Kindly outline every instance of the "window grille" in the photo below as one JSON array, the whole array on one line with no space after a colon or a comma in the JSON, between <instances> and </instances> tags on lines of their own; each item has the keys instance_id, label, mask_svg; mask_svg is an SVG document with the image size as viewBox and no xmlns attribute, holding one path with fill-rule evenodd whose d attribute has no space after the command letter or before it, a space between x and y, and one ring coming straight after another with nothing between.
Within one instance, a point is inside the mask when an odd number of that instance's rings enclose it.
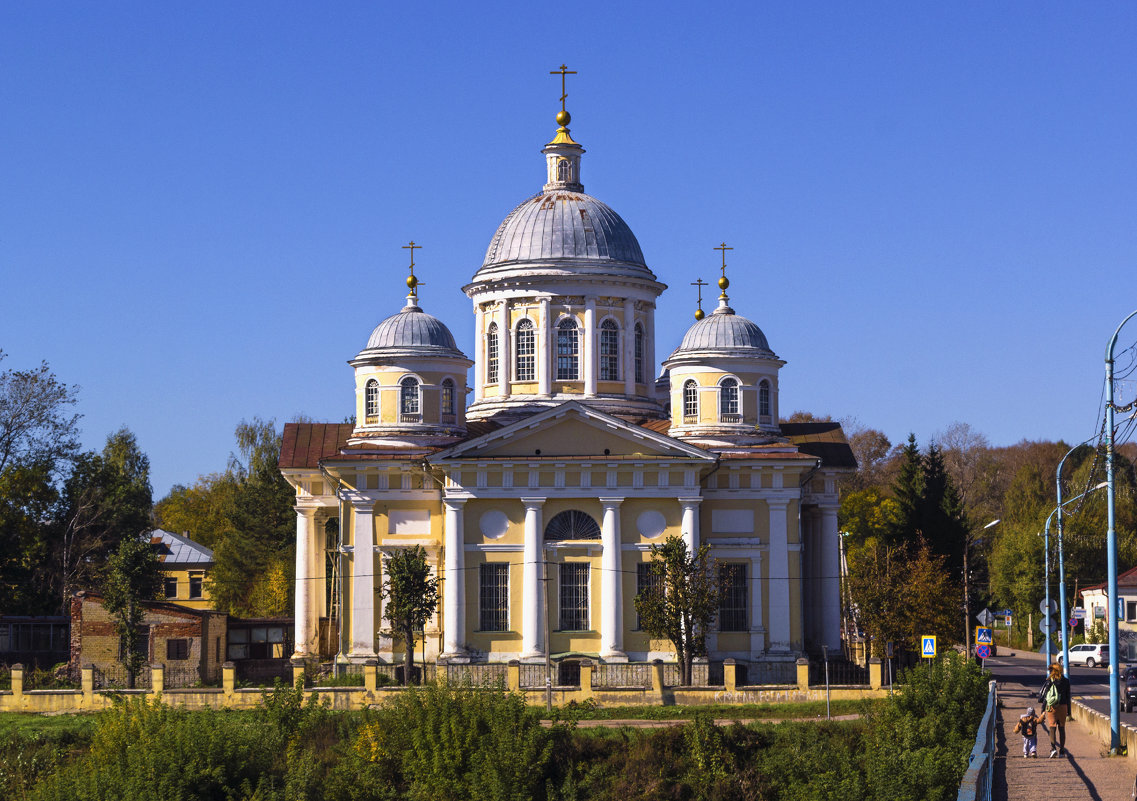
<instances>
[{"instance_id":1,"label":"window grille","mask_svg":"<svg viewBox=\"0 0 1137 801\"><path fill-rule=\"evenodd\" d=\"M485 380L487 384L494 384L498 383L499 377L499 366L498 343L497 327L496 323L491 323L486 333L486 376Z\"/></svg>"},{"instance_id":2,"label":"window grille","mask_svg":"<svg viewBox=\"0 0 1137 801\"><path fill-rule=\"evenodd\" d=\"M189 591L188 598L193 599L201 599L203 596L203 588L204 572L191 572L189 575Z\"/></svg>"},{"instance_id":3,"label":"window grille","mask_svg":"<svg viewBox=\"0 0 1137 801\"><path fill-rule=\"evenodd\" d=\"M589 602L589 583L590 565L586 563L562 563L560 567L560 629L567 631L583 631L590 629Z\"/></svg>"},{"instance_id":4,"label":"window grille","mask_svg":"<svg viewBox=\"0 0 1137 801\"><path fill-rule=\"evenodd\" d=\"M619 381L619 328L611 319L602 321L600 333L600 380L609 381Z\"/></svg>"},{"instance_id":5,"label":"window grille","mask_svg":"<svg viewBox=\"0 0 1137 801\"><path fill-rule=\"evenodd\" d=\"M185 660L189 658L189 640L183 638L167 640L166 646L166 659L171 661L180 660Z\"/></svg>"},{"instance_id":6,"label":"window grille","mask_svg":"<svg viewBox=\"0 0 1137 801\"><path fill-rule=\"evenodd\" d=\"M728 563L720 565L719 574L719 590L720 594L719 615L719 631L747 631L747 578L746 563Z\"/></svg>"},{"instance_id":7,"label":"window grille","mask_svg":"<svg viewBox=\"0 0 1137 801\"><path fill-rule=\"evenodd\" d=\"M654 569L651 562L637 563L636 596L653 597L661 597L664 590L663 577ZM642 630L642 620L637 610L636 625L636 630Z\"/></svg>"},{"instance_id":8,"label":"window grille","mask_svg":"<svg viewBox=\"0 0 1137 801\"><path fill-rule=\"evenodd\" d=\"M441 401L440 406L442 415L453 417L455 414L454 391L454 382L448 378L443 380L441 387Z\"/></svg>"},{"instance_id":9,"label":"window grille","mask_svg":"<svg viewBox=\"0 0 1137 801\"><path fill-rule=\"evenodd\" d=\"M634 381L641 383L646 383L647 379L645 378L643 369L644 351L644 333L643 326L637 322L634 331L634 352L635 364L634 368L635 374Z\"/></svg>"},{"instance_id":10,"label":"window grille","mask_svg":"<svg viewBox=\"0 0 1137 801\"><path fill-rule=\"evenodd\" d=\"M367 382L365 392L365 422L368 424L378 423L380 405L379 394L379 385L377 381L373 379Z\"/></svg>"},{"instance_id":11,"label":"window grille","mask_svg":"<svg viewBox=\"0 0 1137 801\"><path fill-rule=\"evenodd\" d=\"M508 631L509 583L509 563L483 563L480 567L480 579L479 627L481 631Z\"/></svg>"},{"instance_id":12,"label":"window grille","mask_svg":"<svg viewBox=\"0 0 1137 801\"><path fill-rule=\"evenodd\" d=\"M527 319L519 322L516 331L516 380L520 382L535 381L535 332L533 322Z\"/></svg>"},{"instance_id":13,"label":"window grille","mask_svg":"<svg viewBox=\"0 0 1137 801\"><path fill-rule=\"evenodd\" d=\"M557 380L578 380L579 371L579 346L577 326L574 319L563 319L557 326L556 338L557 364L556 376Z\"/></svg>"},{"instance_id":14,"label":"window grille","mask_svg":"<svg viewBox=\"0 0 1137 801\"><path fill-rule=\"evenodd\" d=\"M415 378L409 376L402 379L400 383L401 405L401 422L418 422L420 418L420 405L419 384Z\"/></svg>"},{"instance_id":15,"label":"window grille","mask_svg":"<svg viewBox=\"0 0 1137 801\"><path fill-rule=\"evenodd\" d=\"M683 391L683 408L684 422L697 422L698 416L698 394L697 385L694 380L689 380L684 384Z\"/></svg>"},{"instance_id":16,"label":"window grille","mask_svg":"<svg viewBox=\"0 0 1137 801\"><path fill-rule=\"evenodd\" d=\"M739 413L738 392L738 382L732 378L727 378L722 381L720 385L720 415L724 417L731 416L737 417Z\"/></svg>"},{"instance_id":17,"label":"window grille","mask_svg":"<svg viewBox=\"0 0 1137 801\"><path fill-rule=\"evenodd\" d=\"M546 541L579 540L593 540L601 538L600 527L592 517L586 513L578 510L566 510L555 515L546 526L544 537Z\"/></svg>"}]
</instances>

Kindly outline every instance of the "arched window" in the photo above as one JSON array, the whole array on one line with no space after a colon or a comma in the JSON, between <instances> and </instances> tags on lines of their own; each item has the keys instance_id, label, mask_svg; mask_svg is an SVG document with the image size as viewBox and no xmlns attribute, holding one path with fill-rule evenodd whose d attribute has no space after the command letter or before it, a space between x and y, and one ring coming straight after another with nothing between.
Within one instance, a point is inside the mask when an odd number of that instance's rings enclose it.
<instances>
[{"instance_id":1,"label":"arched window","mask_svg":"<svg viewBox=\"0 0 1137 801\"><path fill-rule=\"evenodd\" d=\"M634 372L635 377L634 380L638 383L647 383L643 369L644 351L644 330L642 324L636 323L634 330L634 355L635 359Z\"/></svg>"},{"instance_id":2,"label":"arched window","mask_svg":"<svg viewBox=\"0 0 1137 801\"><path fill-rule=\"evenodd\" d=\"M726 378L720 384L720 422L740 422L739 415L739 393L738 382L732 378Z\"/></svg>"},{"instance_id":3,"label":"arched window","mask_svg":"<svg viewBox=\"0 0 1137 801\"><path fill-rule=\"evenodd\" d=\"M697 385L694 380L687 380L683 387L683 410L684 422L697 422L698 416L698 394Z\"/></svg>"},{"instance_id":4,"label":"arched window","mask_svg":"<svg viewBox=\"0 0 1137 801\"><path fill-rule=\"evenodd\" d=\"M499 366L498 341L498 329L496 323L491 323L486 332L486 340L485 345L486 351L486 373L485 382L488 384L498 384Z\"/></svg>"},{"instance_id":5,"label":"arched window","mask_svg":"<svg viewBox=\"0 0 1137 801\"><path fill-rule=\"evenodd\" d=\"M571 162L567 159L558 159L557 166L557 180L560 182L571 182L572 176Z\"/></svg>"},{"instance_id":6,"label":"arched window","mask_svg":"<svg viewBox=\"0 0 1137 801\"><path fill-rule=\"evenodd\" d=\"M768 422L771 415L770 390L770 383L766 380L762 380L759 385L759 414L762 422Z\"/></svg>"},{"instance_id":7,"label":"arched window","mask_svg":"<svg viewBox=\"0 0 1137 801\"><path fill-rule=\"evenodd\" d=\"M572 317L561 320L557 325L556 338L556 352L557 356L556 369L556 379L562 381L566 380L571 381L578 380L579 371L579 342L576 322Z\"/></svg>"},{"instance_id":8,"label":"arched window","mask_svg":"<svg viewBox=\"0 0 1137 801\"><path fill-rule=\"evenodd\" d=\"M619 329L616 323L609 318L602 322L600 329L600 371L599 379L605 381L619 381Z\"/></svg>"},{"instance_id":9,"label":"arched window","mask_svg":"<svg viewBox=\"0 0 1137 801\"><path fill-rule=\"evenodd\" d=\"M452 418L455 414L454 383L452 379L446 377L441 384L440 411L443 416Z\"/></svg>"},{"instance_id":10,"label":"arched window","mask_svg":"<svg viewBox=\"0 0 1137 801\"><path fill-rule=\"evenodd\" d=\"M379 422L379 411L380 407L379 392L379 384L375 379L371 379L366 383L365 392L365 424L374 424Z\"/></svg>"},{"instance_id":11,"label":"arched window","mask_svg":"<svg viewBox=\"0 0 1137 801\"><path fill-rule=\"evenodd\" d=\"M414 377L408 376L400 380L400 422L421 422L420 388L418 382Z\"/></svg>"},{"instance_id":12,"label":"arched window","mask_svg":"<svg viewBox=\"0 0 1137 801\"><path fill-rule=\"evenodd\" d=\"M516 329L515 346L516 353L515 366L516 380L520 382L534 381L536 377L535 368L535 331L533 321L524 318L518 324Z\"/></svg>"},{"instance_id":13,"label":"arched window","mask_svg":"<svg viewBox=\"0 0 1137 801\"><path fill-rule=\"evenodd\" d=\"M547 525L544 534L544 540L549 541L578 540L592 540L601 538L600 527L592 517L583 511L575 510L566 510L554 516Z\"/></svg>"}]
</instances>

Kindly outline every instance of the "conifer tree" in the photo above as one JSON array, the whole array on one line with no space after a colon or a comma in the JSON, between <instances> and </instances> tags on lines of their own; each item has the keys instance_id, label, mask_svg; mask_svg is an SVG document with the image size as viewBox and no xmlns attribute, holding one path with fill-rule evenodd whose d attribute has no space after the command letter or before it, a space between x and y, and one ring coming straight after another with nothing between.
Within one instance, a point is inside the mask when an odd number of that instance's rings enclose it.
<instances>
[{"instance_id":1,"label":"conifer tree","mask_svg":"<svg viewBox=\"0 0 1137 801\"><path fill-rule=\"evenodd\" d=\"M924 490L924 466L914 433L910 435L902 453L900 470L892 486L892 491L898 507L898 512L889 528L888 537L888 545L899 545L915 542L922 529L923 522L922 517Z\"/></svg>"}]
</instances>

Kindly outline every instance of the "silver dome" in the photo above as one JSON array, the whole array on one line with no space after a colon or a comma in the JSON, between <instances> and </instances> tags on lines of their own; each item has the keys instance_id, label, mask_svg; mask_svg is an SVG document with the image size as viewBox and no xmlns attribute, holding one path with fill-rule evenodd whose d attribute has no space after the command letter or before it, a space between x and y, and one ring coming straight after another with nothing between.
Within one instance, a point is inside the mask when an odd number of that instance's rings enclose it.
<instances>
[{"instance_id":1,"label":"silver dome","mask_svg":"<svg viewBox=\"0 0 1137 801\"><path fill-rule=\"evenodd\" d=\"M452 333L439 319L423 312L420 307L409 302L400 312L385 319L373 330L366 347L366 351L379 350L418 351L425 355L454 356L464 358L463 354L458 350Z\"/></svg>"},{"instance_id":2,"label":"silver dome","mask_svg":"<svg viewBox=\"0 0 1137 801\"><path fill-rule=\"evenodd\" d=\"M766 337L757 325L747 318L738 315L723 300L713 313L692 325L685 335L680 346L671 356L686 352L697 351L750 352L750 354L776 358L771 350ZM759 350L760 354L752 353Z\"/></svg>"},{"instance_id":3,"label":"silver dome","mask_svg":"<svg viewBox=\"0 0 1137 801\"><path fill-rule=\"evenodd\" d=\"M530 262L542 263L559 260L601 262L596 266L609 269L613 261L653 279L653 275L646 265L638 241L625 221L607 205L587 194L559 189L542 192L524 201L511 211L501 224L490 243L480 272L494 266Z\"/></svg>"}]
</instances>

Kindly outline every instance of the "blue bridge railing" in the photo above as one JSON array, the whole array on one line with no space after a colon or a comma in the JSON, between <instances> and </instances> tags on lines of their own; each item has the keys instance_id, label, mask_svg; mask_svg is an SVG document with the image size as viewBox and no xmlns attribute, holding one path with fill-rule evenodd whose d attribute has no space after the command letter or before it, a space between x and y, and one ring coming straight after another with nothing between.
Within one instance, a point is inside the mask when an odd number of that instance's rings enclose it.
<instances>
[{"instance_id":1,"label":"blue bridge railing","mask_svg":"<svg viewBox=\"0 0 1137 801\"><path fill-rule=\"evenodd\" d=\"M990 801L992 797L995 748L995 727L997 703L996 682L990 681L986 709L978 730L974 746L969 755L969 764L962 781L957 797L957 801Z\"/></svg>"}]
</instances>

